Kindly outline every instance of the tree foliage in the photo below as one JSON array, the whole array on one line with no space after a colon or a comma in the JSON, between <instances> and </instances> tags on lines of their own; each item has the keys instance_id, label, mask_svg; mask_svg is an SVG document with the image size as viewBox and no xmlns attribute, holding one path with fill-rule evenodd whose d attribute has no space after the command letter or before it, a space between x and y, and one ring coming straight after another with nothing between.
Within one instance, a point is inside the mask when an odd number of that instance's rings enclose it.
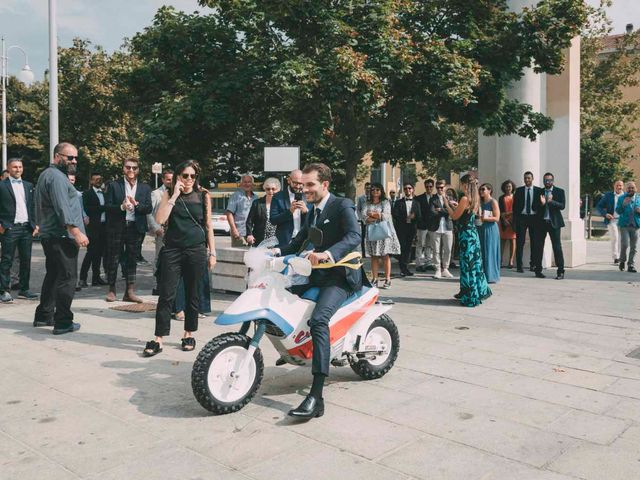
<instances>
[{"instance_id":1,"label":"tree foliage","mask_svg":"<svg viewBox=\"0 0 640 480\"><path fill-rule=\"evenodd\" d=\"M640 109L640 100L625 99L625 89L638 86L640 79L640 30L620 36L611 52L602 53L605 48L605 37L611 33L611 25L603 8L611 2L603 1L600 7L591 11L590 21L581 39L581 183L583 193L596 194L609 190L614 179L629 177L631 173L627 165L631 157L632 143L639 131L637 120Z\"/></svg>"}]
</instances>

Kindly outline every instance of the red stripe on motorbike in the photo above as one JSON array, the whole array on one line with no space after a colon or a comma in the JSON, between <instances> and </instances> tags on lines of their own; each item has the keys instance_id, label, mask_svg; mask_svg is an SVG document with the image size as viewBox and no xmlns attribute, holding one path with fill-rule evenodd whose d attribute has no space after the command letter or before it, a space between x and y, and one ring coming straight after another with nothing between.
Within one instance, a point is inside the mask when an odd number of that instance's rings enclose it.
<instances>
[{"instance_id":1,"label":"red stripe on motorbike","mask_svg":"<svg viewBox=\"0 0 640 480\"><path fill-rule=\"evenodd\" d=\"M341 338L345 336L348 331L366 312L369 307L374 304L378 296L376 295L368 302L357 310L349 314L331 326L330 327L330 345ZM303 344L287 351L289 355L307 359L311 359L312 357L313 348L312 339Z\"/></svg>"}]
</instances>

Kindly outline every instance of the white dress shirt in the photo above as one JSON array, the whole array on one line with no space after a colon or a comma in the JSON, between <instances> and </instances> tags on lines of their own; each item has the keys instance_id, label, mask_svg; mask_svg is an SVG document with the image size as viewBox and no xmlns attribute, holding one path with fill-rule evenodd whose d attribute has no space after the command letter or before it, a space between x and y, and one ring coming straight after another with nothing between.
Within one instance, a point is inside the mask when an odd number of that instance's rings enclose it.
<instances>
[{"instance_id":1,"label":"white dress shirt","mask_svg":"<svg viewBox=\"0 0 640 480\"><path fill-rule=\"evenodd\" d=\"M619 198L625 195L624 191L619 194L616 194L614 193L615 198L614 203L614 215L613 213L614 219L615 219L619 218L619 214L616 212L616 208L615 208L618 204L618 202Z\"/></svg>"},{"instance_id":2,"label":"white dress shirt","mask_svg":"<svg viewBox=\"0 0 640 480\"><path fill-rule=\"evenodd\" d=\"M436 233L442 234L447 233L446 222L446 217L442 216L440 219L439 227ZM440 205L444 205L443 199L443 195L439 195Z\"/></svg>"},{"instance_id":3,"label":"white dress shirt","mask_svg":"<svg viewBox=\"0 0 640 480\"><path fill-rule=\"evenodd\" d=\"M409 217L411 213L411 211L413 200L412 198L405 198L406 207L407 215L407 223L411 223L412 219L410 218Z\"/></svg>"},{"instance_id":4,"label":"white dress shirt","mask_svg":"<svg viewBox=\"0 0 640 480\"><path fill-rule=\"evenodd\" d=\"M294 224L292 236L291 238L295 238L295 237L300 230L301 226L301 212L298 208L292 213L293 219L293 224ZM292 205L295 200L295 196L294 191L293 193L290 188L288 189L290 202Z\"/></svg>"},{"instance_id":5,"label":"white dress shirt","mask_svg":"<svg viewBox=\"0 0 640 480\"><path fill-rule=\"evenodd\" d=\"M137 179L132 187L129 182L125 179L124 183L125 187L125 197L129 196L135 199L136 192L137 188ZM135 208L132 212L126 209L126 221L135 221Z\"/></svg>"},{"instance_id":6,"label":"white dress shirt","mask_svg":"<svg viewBox=\"0 0 640 480\"><path fill-rule=\"evenodd\" d=\"M26 202L26 197L23 183L21 179L17 179L11 178L11 186L13 190L15 198L16 208L16 212L14 222L16 224L26 223L29 221L28 216L28 212Z\"/></svg>"},{"instance_id":7,"label":"white dress shirt","mask_svg":"<svg viewBox=\"0 0 640 480\"><path fill-rule=\"evenodd\" d=\"M526 203L527 199L527 190L530 190L529 196L530 206L530 213L531 215L535 214L535 210L533 208L534 192L534 188L533 186L529 187L524 186L524 200L525 202L524 207L521 213L526 215L527 213L527 207Z\"/></svg>"},{"instance_id":8,"label":"white dress shirt","mask_svg":"<svg viewBox=\"0 0 640 480\"><path fill-rule=\"evenodd\" d=\"M98 198L100 206L104 206L105 204L104 198L104 194L102 190L98 188L94 187L92 187ZM100 220L102 224L106 222L106 213L102 212Z\"/></svg>"}]
</instances>

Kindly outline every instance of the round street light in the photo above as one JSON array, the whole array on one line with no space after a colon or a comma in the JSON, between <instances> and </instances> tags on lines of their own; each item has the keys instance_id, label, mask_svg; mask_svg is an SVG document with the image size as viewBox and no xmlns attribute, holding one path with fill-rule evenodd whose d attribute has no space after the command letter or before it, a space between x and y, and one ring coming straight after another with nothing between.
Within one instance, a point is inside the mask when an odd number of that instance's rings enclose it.
<instances>
[{"instance_id":1,"label":"round street light","mask_svg":"<svg viewBox=\"0 0 640 480\"><path fill-rule=\"evenodd\" d=\"M6 122L6 94L8 74L8 52L12 49L17 49L21 51L25 58L25 62L23 67L16 77L20 81L28 86L34 81L34 74L28 64L28 58L26 52L20 47L16 45L5 48L4 36L1 40L0 75L0 85L2 92L2 168L4 171L7 167L7 145Z\"/></svg>"}]
</instances>

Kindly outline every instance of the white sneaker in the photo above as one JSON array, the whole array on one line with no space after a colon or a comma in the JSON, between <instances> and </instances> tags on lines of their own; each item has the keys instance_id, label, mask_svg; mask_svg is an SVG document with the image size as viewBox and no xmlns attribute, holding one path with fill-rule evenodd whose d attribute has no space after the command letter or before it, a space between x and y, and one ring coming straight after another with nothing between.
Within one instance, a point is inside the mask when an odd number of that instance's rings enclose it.
<instances>
[{"instance_id":1,"label":"white sneaker","mask_svg":"<svg viewBox=\"0 0 640 480\"><path fill-rule=\"evenodd\" d=\"M437 269L434 275L435 280L436 279L440 279L442 278L442 274L441 270Z\"/></svg>"},{"instance_id":2,"label":"white sneaker","mask_svg":"<svg viewBox=\"0 0 640 480\"><path fill-rule=\"evenodd\" d=\"M444 269L443 271L442 269L442 277L447 278L454 278L454 276L450 273L448 269Z\"/></svg>"}]
</instances>

